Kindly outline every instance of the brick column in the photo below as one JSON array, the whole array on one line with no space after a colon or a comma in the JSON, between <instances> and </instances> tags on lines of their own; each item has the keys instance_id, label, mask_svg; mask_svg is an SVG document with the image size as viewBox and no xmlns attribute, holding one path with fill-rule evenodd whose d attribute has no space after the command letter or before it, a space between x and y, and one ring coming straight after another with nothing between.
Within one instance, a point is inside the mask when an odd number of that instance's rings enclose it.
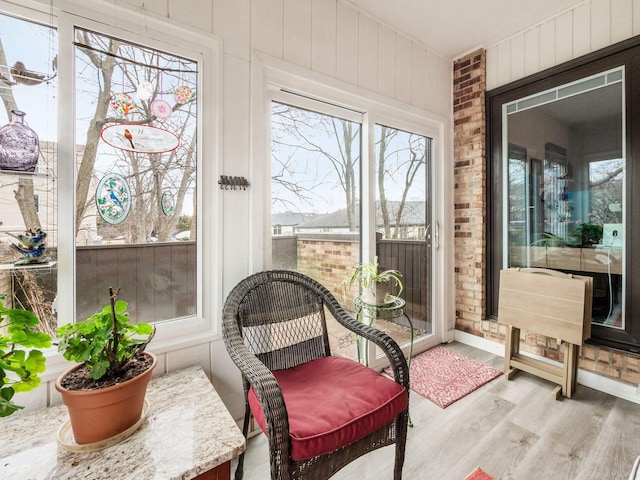
<instances>
[{"instance_id":1,"label":"brick column","mask_svg":"<svg viewBox=\"0 0 640 480\"><path fill-rule=\"evenodd\" d=\"M485 104L486 78L486 52L481 49L455 61L453 78L454 144L454 179L455 183L454 198L455 283L456 287L456 329L481 335L483 318L486 308L484 279L486 270L486 244L485 233L486 211Z\"/></svg>"}]
</instances>

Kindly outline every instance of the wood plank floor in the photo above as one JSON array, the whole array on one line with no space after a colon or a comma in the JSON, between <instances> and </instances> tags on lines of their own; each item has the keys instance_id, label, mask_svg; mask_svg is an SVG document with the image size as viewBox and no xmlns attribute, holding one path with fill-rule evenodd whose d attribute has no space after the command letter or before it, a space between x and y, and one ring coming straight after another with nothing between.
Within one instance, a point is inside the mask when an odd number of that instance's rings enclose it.
<instances>
[{"instance_id":1,"label":"wood plank floor","mask_svg":"<svg viewBox=\"0 0 640 480\"><path fill-rule=\"evenodd\" d=\"M502 375L444 410L417 394L412 393L410 411L414 426L409 431L403 478L407 480L461 480L478 466L499 480L627 480L634 462L640 454L640 405L579 385L573 398L556 401L551 397L554 384L522 372L511 381L506 381ZM385 447L361 458L336 474L333 480L383 480L392 478L393 447ZM245 480L262 480L270 478L266 438L261 434L249 439L245 461ZM446 347L502 370L503 358L454 342Z\"/></svg>"}]
</instances>

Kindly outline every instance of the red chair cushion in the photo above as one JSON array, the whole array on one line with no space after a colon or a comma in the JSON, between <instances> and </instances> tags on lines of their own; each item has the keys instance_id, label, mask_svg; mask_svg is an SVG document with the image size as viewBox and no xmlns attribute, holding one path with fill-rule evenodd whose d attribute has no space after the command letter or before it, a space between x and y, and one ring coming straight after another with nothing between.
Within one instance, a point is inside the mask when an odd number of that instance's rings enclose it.
<instances>
[{"instance_id":1,"label":"red chair cushion","mask_svg":"<svg viewBox=\"0 0 640 480\"><path fill-rule=\"evenodd\" d=\"M282 390L289 418L291 442L291 458L297 462L325 454L365 437L393 419L408 406L408 395L406 389L394 381L355 361L342 357L325 357L288 369L273 372ZM267 434L264 416L255 392L251 388L248 397L251 410L262 431Z\"/></svg>"}]
</instances>

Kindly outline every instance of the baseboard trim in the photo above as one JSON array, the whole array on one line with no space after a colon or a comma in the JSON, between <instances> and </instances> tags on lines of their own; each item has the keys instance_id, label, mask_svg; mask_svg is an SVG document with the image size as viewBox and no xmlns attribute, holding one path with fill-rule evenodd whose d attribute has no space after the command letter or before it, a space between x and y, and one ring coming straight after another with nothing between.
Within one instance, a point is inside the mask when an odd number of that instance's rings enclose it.
<instances>
[{"instance_id":1,"label":"baseboard trim","mask_svg":"<svg viewBox=\"0 0 640 480\"><path fill-rule=\"evenodd\" d=\"M640 385L637 389L631 385L588 371L579 369L577 380L579 384L617 397L640 405ZM499 356L503 358L505 353L503 344L489 340L485 338L458 330L455 330L454 339L459 342ZM561 365L560 363L543 357L526 352L519 352L523 355L556 365Z\"/></svg>"}]
</instances>

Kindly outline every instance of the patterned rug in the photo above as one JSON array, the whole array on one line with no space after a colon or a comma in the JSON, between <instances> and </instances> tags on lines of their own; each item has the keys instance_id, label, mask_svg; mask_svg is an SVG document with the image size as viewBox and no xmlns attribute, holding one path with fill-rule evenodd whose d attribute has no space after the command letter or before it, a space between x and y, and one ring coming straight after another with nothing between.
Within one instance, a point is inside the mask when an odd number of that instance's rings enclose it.
<instances>
[{"instance_id":1,"label":"patterned rug","mask_svg":"<svg viewBox=\"0 0 640 480\"><path fill-rule=\"evenodd\" d=\"M502 374L502 372L463 355L440 346L438 346L412 358L410 369L410 381L411 389L442 408L446 407ZM385 373L392 375L391 370L385 371Z\"/></svg>"},{"instance_id":2,"label":"patterned rug","mask_svg":"<svg viewBox=\"0 0 640 480\"><path fill-rule=\"evenodd\" d=\"M472 473L467 476L464 480L494 480L494 477L491 476L478 467Z\"/></svg>"}]
</instances>

